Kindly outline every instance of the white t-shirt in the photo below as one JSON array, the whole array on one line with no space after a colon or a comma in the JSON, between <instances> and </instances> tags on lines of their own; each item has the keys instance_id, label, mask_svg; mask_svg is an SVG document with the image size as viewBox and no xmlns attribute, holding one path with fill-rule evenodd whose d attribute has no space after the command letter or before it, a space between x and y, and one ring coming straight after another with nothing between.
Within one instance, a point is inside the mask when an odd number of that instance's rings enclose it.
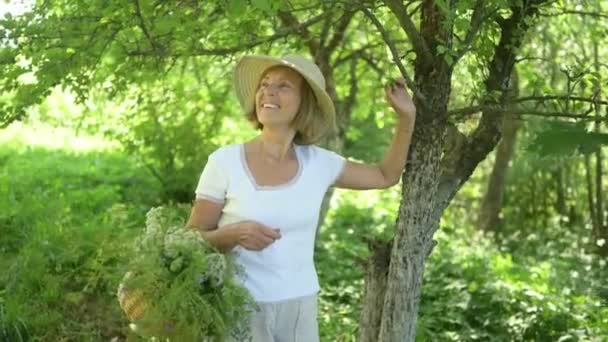
<instances>
[{"instance_id":1,"label":"white t-shirt","mask_svg":"<svg viewBox=\"0 0 608 342\"><path fill-rule=\"evenodd\" d=\"M336 153L314 145L294 145L298 163L298 172L289 182L276 186L257 186L246 162L244 144L235 144L219 148L210 155L200 178L196 191L196 197L206 199L225 204L218 225L218 229L236 222L248 220L255 221L272 228L280 229L282 237L261 251L251 251L237 245L233 250L236 262L244 266L245 273L241 280L257 302L274 302L314 294L320 289L313 259L315 234L322 200L328 188L334 184L345 164L345 159Z\"/></svg>"}]
</instances>

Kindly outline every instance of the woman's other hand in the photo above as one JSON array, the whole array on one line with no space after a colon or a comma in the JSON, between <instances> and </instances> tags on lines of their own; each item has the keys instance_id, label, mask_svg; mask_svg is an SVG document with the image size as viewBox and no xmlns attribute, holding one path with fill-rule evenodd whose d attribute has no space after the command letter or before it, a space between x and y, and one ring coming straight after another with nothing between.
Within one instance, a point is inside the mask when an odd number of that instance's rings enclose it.
<instances>
[{"instance_id":1,"label":"woman's other hand","mask_svg":"<svg viewBox=\"0 0 608 342\"><path fill-rule=\"evenodd\" d=\"M244 221L235 223L236 241L237 244L249 250L260 251L267 247L275 241L281 238L281 235L279 229L274 229L266 226L254 221Z\"/></svg>"}]
</instances>

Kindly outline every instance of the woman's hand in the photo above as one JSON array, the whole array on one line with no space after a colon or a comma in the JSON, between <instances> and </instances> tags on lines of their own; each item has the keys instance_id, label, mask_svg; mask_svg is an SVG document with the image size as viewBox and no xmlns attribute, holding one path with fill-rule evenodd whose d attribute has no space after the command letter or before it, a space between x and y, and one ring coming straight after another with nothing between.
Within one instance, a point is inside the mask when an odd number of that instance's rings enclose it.
<instances>
[{"instance_id":1,"label":"woman's hand","mask_svg":"<svg viewBox=\"0 0 608 342\"><path fill-rule=\"evenodd\" d=\"M263 225L254 221L243 221L234 224L235 226L236 243L249 250L260 251L267 247L275 241L281 238L281 235L279 229L274 229Z\"/></svg>"},{"instance_id":2,"label":"woman's hand","mask_svg":"<svg viewBox=\"0 0 608 342\"><path fill-rule=\"evenodd\" d=\"M385 92L386 98L392 108L396 111L400 118L408 119L410 121L414 121L416 114L416 108L410 95L407 90L405 86L405 80L401 77L388 83L385 87Z\"/></svg>"}]
</instances>

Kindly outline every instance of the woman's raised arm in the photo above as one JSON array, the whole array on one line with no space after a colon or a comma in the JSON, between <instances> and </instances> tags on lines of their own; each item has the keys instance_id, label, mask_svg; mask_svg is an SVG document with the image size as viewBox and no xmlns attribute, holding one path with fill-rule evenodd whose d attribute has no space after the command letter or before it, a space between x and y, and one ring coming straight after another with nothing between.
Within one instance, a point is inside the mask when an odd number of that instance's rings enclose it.
<instances>
[{"instance_id":1,"label":"woman's raised arm","mask_svg":"<svg viewBox=\"0 0 608 342\"><path fill-rule=\"evenodd\" d=\"M413 131L415 123L416 109L410 96L405 87L404 79L398 79L388 84L385 88L386 99L397 114L398 118L393 139L384 156L383 160L376 164L367 164L351 161L347 161L345 167L335 183L336 187L343 188L364 190L369 189L378 189L387 188L398 183L402 174L406 162Z\"/></svg>"}]
</instances>

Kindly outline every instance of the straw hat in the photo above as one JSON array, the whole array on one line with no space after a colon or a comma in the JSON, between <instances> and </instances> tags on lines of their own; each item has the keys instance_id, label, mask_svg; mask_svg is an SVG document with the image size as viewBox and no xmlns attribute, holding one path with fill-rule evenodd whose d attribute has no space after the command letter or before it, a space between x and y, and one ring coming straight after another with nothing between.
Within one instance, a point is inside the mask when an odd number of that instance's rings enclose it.
<instances>
[{"instance_id":1,"label":"straw hat","mask_svg":"<svg viewBox=\"0 0 608 342\"><path fill-rule=\"evenodd\" d=\"M246 55L241 58L236 66L234 76L234 82L236 94L242 107L246 113L252 112L255 104L255 95L259 82L264 71L273 66L286 66L298 72L309 84L315 95L321 114L328 123L334 123L335 111L334 105L330 97L325 90L326 85L325 80L318 66L311 61L301 56L295 55L285 55L282 57L276 57L261 55Z\"/></svg>"}]
</instances>

